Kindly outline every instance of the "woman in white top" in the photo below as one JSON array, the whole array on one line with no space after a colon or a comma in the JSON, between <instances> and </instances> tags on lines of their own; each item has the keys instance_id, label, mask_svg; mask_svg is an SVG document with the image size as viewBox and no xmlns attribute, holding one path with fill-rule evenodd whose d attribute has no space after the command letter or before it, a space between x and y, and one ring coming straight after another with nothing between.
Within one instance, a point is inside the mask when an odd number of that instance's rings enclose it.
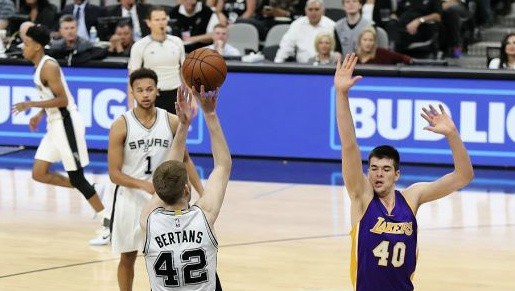
<instances>
[{"instance_id":1,"label":"woman in white top","mask_svg":"<svg viewBox=\"0 0 515 291\"><path fill-rule=\"evenodd\" d=\"M489 69L508 69L515 70L515 32L506 35L503 40L501 46L500 54L500 58L495 58L490 61L489 65Z\"/></svg>"}]
</instances>

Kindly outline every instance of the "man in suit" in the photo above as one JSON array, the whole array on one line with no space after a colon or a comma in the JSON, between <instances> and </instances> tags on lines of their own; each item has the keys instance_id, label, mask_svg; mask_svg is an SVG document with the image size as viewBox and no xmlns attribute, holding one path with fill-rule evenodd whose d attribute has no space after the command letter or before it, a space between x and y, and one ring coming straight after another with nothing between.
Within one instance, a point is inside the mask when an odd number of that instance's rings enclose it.
<instances>
[{"instance_id":1,"label":"man in suit","mask_svg":"<svg viewBox=\"0 0 515 291\"><path fill-rule=\"evenodd\" d=\"M132 22L134 41L136 41L150 34L150 30L148 26L145 21L146 17L151 6L149 4L139 3L135 3L135 0L119 0L119 4L107 7L107 16L127 17L131 18Z\"/></svg>"},{"instance_id":2,"label":"man in suit","mask_svg":"<svg viewBox=\"0 0 515 291\"><path fill-rule=\"evenodd\" d=\"M50 49L48 54L55 58L60 58L64 55L68 56L67 55L75 50L79 53L86 51L95 45L89 41L89 39L82 37L78 35L77 22L72 15L63 15L59 21L59 33L62 38L52 41L50 45Z\"/></svg>"},{"instance_id":3,"label":"man in suit","mask_svg":"<svg viewBox=\"0 0 515 291\"><path fill-rule=\"evenodd\" d=\"M78 35L83 38L89 39L89 31L92 26L97 26L97 18L104 17L106 13L104 8L93 4L89 4L87 0L74 0L72 4L66 5L61 12L61 15L69 14L74 16L77 22L78 28Z\"/></svg>"}]
</instances>

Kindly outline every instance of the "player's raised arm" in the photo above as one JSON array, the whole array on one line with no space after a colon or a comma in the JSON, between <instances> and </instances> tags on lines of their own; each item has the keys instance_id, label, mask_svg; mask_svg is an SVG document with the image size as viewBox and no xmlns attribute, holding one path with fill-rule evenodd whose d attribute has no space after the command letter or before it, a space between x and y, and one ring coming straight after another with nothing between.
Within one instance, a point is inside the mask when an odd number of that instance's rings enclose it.
<instances>
[{"instance_id":1,"label":"player's raised arm","mask_svg":"<svg viewBox=\"0 0 515 291\"><path fill-rule=\"evenodd\" d=\"M448 141L453 157L454 167L454 171L432 182L426 183L416 183L406 189L407 197L416 197L415 205L418 206L422 204L428 202L441 198L468 185L473 178L474 174L472 165L469 156L458 131L452 119L446 112L442 105L439 106L440 112L430 104L429 108L423 108L422 116L430 124L423 129L444 135Z\"/></svg>"},{"instance_id":2,"label":"player's raised arm","mask_svg":"<svg viewBox=\"0 0 515 291\"><path fill-rule=\"evenodd\" d=\"M179 122L174 138L171 148L171 152L170 157L171 160L182 161L184 160L184 156L186 149L186 140L191 120L194 116L191 107L191 102L194 97L190 94L186 86L182 86L178 88L177 95L177 101L175 105L176 110L176 114L179 120Z\"/></svg>"},{"instance_id":3,"label":"player's raised arm","mask_svg":"<svg viewBox=\"0 0 515 291\"><path fill-rule=\"evenodd\" d=\"M218 216L225 194L231 171L232 161L230 153L220 124L216 112L216 107L219 90L205 93L202 85L199 94L193 87L193 93L198 100L203 111L208 129L211 139L211 147L214 160L214 168L207 181L203 196L198 200L196 204L203 209L210 225L213 226Z\"/></svg>"},{"instance_id":4,"label":"player's raised arm","mask_svg":"<svg viewBox=\"0 0 515 291\"><path fill-rule=\"evenodd\" d=\"M361 158L359 147L357 142L353 120L351 113L348 94L350 89L362 76L352 76L358 59L354 54L347 54L343 61L339 60L337 66L334 78L334 83L336 94L336 116L341 144L342 164L342 169L345 185L351 198L357 198L364 193L364 188L368 185L368 181L363 173Z\"/></svg>"},{"instance_id":5,"label":"player's raised arm","mask_svg":"<svg viewBox=\"0 0 515 291\"><path fill-rule=\"evenodd\" d=\"M178 161L182 160L184 163L188 172L189 182L201 197L204 193L204 187L196 168L186 148L186 138L191 121L195 117L197 113L195 108L193 108L193 102L194 98L189 91L186 86L182 86L177 89L177 98L181 94L184 99L181 104L176 105L184 107L182 115L187 113L187 116L178 117L177 115L172 114L168 114L168 118L174 132L174 141L172 144L172 148L173 148L177 138L182 139L184 143L180 142L175 145L176 150L171 149L169 159ZM179 129L181 125L181 118L188 118L188 126L183 126L181 130L187 131L180 134ZM176 147L182 147L183 150L182 155ZM186 105L189 108L185 108Z\"/></svg>"}]
</instances>

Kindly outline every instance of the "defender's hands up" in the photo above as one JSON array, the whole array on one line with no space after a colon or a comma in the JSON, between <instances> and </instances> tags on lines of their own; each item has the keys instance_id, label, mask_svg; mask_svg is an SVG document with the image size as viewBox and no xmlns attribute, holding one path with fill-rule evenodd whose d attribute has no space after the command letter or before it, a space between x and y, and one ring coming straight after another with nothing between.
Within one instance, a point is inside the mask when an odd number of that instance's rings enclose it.
<instances>
[{"instance_id":1,"label":"defender's hands up","mask_svg":"<svg viewBox=\"0 0 515 291\"><path fill-rule=\"evenodd\" d=\"M456 126L450 116L446 112L442 104L439 105L440 113L431 105L429 105L429 109L425 108L422 109L424 113L421 113L421 115L429 124L429 126L424 127L424 130L432 131L432 132L440 134L447 136L450 134L457 132Z\"/></svg>"},{"instance_id":2,"label":"defender's hands up","mask_svg":"<svg viewBox=\"0 0 515 291\"><path fill-rule=\"evenodd\" d=\"M356 82L362 78L362 76L352 76L353 72L359 58L353 53L351 54L346 54L345 58L342 63L340 59L338 60L336 70L334 77L334 83L335 89L339 92L347 93L350 89Z\"/></svg>"},{"instance_id":3,"label":"defender's hands up","mask_svg":"<svg viewBox=\"0 0 515 291\"><path fill-rule=\"evenodd\" d=\"M193 95L197 98L200 103L202 109L205 115L206 114L212 113L215 111L218 97L219 93L219 86L215 91L211 91L205 92L204 85L201 85L199 93L193 85L192 90Z\"/></svg>"}]
</instances>

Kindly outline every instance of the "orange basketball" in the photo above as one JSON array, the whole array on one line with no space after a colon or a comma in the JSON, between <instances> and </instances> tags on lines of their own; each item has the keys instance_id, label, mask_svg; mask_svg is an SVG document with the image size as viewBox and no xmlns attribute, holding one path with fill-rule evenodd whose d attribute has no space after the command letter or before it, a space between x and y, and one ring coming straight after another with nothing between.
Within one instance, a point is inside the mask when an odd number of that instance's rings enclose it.
<instances>
[{"instance_id":1,"label":"orange basketball","mask_svg":"<svg viewBox=\"0 0 515 291\"><path fill-rule=\"evenodd\" d=\"M200 92L200 86L204 84L205 91L210 91L222 86L227 74L227 67L224 58L219 53L214 50L206 48L200 48L189 53L186 57L182 67L182 73L186 84L190 87L195 86L196 90Z\"/></svg>"}]
</instances>

